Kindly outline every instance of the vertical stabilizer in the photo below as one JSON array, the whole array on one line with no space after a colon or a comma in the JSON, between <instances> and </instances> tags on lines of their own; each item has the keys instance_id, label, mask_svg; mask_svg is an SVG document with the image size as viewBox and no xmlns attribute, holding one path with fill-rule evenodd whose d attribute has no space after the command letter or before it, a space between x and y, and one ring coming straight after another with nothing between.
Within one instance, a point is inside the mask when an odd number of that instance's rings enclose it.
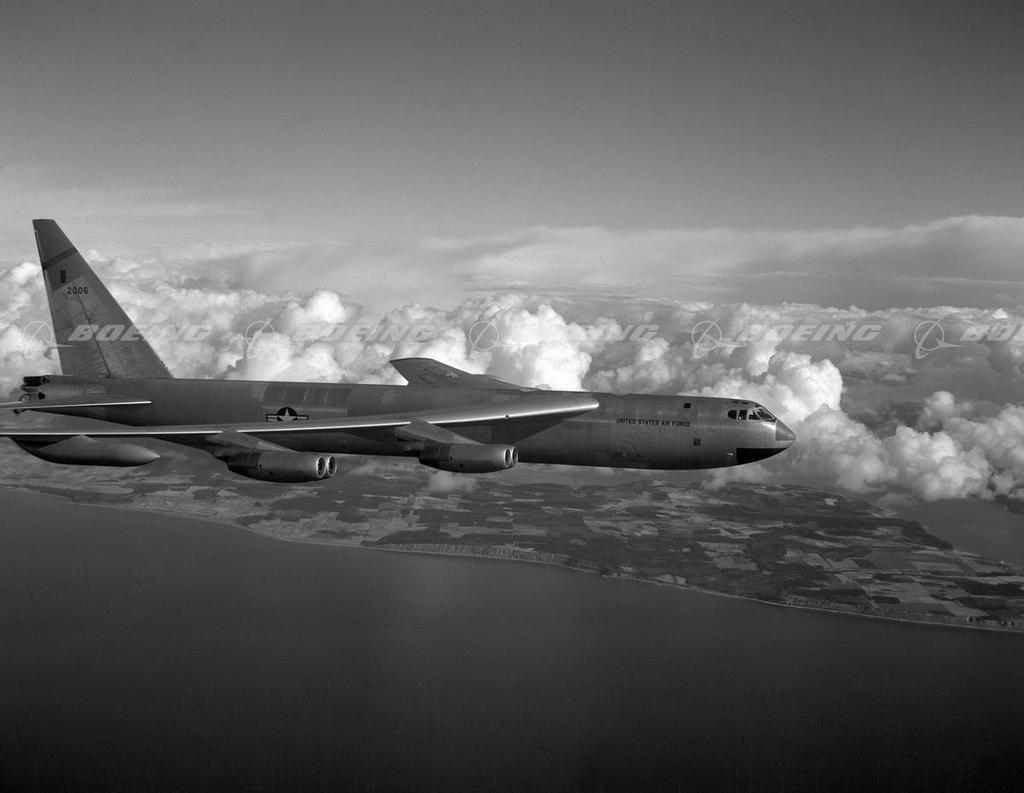
<instances>
[{"instance_id":1,"label":"vertical stabilizer","mask_svg":"<svg viewBox=\"0 0 1024 793\"><path fill-rule=\"evenodd\" d=\"M65 375L123 378L171 378L166 367L55 221L47 219L38 219L33 222L53 326L55 343L58 347L62 370Z\"/></svg>"}]
</instances>

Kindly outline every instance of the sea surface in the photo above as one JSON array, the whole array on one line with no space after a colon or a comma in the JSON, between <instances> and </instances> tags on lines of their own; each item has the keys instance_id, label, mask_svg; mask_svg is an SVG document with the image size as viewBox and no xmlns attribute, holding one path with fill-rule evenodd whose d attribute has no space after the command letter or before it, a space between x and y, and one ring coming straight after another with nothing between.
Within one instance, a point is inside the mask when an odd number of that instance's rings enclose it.
<instances>
[{"instance_id":1,"label":"sea surface","mask_svg":"<svg viewBox=\"0 0 1024 793\"><path fill-rule=\"evenodd\" d=\"M78 505L38 496L0 490L0 790L374 791L1007 791L1024 779L1024 637L800 611L523 563L377 552L276 541L221 524Z\"/></svg>"},{"instance_id":2,"label":"sea surface","mask_svg":"<svg viewBox=\"0 0 1024 793\"><path fill-rule=\"evenodd\" d=\"M929 502L917 502L912 506L899 510L899 514L906 519L919 521L933 534L957 546L992 559L1005 561L1024 569L1024 514L1011 512L1002 501L973 499L953 499Z\"/></svg>"}]
</instances>

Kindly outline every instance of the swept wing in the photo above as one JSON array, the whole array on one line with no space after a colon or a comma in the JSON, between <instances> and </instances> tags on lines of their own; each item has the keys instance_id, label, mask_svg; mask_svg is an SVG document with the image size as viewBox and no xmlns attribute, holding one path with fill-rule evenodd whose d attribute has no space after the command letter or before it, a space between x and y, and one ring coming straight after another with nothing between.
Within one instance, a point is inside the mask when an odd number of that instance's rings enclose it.
<instances>
[{"instance_id":1,"label":"swept wing","mask_svg":"<svg viewBox=\"0 0 1024 793\"><path fill-rule=\"evenodd\" d=\"M0 429L0 436L28 442L48 442L78 436L94 438L150 438L176 441L207 440L221 444L255 448L251 441L266 441L273 444L273 438L288 435L346 433L357 434L391 428L400 433L400 437L431 442L451 442L456 438L472 443L448 428L463 425L500 424L541 418L562 419L587 412L598 407L600 402L588 394L531 395L498 403L453 408L296 422L268 423L263 422L187 425L122 426L97 429L93 427L84 428L35 429L7 427Z\"/></svg>"},{"instance_id":2,"label":"swept wing","mask_svg":"<svg viewBox=\"0 0 1024 793\"><path fill-rule=\"evenodd\" d=\"M21 400L13 402L0 403L0 409L8 409L18 411L42 411L58 409L75 408L131 406L150 405L152 400L131 397L124 397L107 395L93 397L87 396L78 396L70 398L39 400Z\"/></svg>"}]
</instances>

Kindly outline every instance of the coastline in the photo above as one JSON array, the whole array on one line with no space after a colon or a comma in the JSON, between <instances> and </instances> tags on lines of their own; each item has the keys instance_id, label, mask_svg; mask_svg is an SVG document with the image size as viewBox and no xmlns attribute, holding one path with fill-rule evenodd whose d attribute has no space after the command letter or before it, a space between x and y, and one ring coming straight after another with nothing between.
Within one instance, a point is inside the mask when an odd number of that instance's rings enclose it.
<instances>
[{"instance_id":1,"label":"coastline","mask_svg":"<svg viewBox=\"0 0 1024 793\"><path fill-rule=\"evenodd\" d=\"M594 564L561 557L546 559L536 552L505 546L418 543L409 545L382 546L348 543L310 537L288 537L219 517L197 515L192 512L76 501L73 496L33 490L22 486L2 486L0 490L40 498L56 498L67 503L85 507L151 514L224 526L276 541L308 544L360 551L374 551L514 562L552 566L580 573L597 574L604 578L663 586L696 594L735 599L768 606L852 617L866 618L904 624L961 630L970 630L1001 634L1023 634L1024 627L974 624L942 619L919 619L866 612L815 603L798 603L772 600L699 587L692 584L613 572L604 574Z\"/></svg>"}]
</instances>

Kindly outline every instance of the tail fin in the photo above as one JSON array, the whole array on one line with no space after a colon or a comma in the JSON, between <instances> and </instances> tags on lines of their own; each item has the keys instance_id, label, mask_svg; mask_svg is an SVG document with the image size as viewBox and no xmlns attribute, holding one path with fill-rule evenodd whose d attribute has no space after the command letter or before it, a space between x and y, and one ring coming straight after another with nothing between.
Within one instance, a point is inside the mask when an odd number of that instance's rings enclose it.
<instances>
[{"instance_id":1,"label":"tail fin","mask_svg":"<svg viewBox=\"0 0 1024 793\"><path fill-rule=\"evenodd\" d=\"M87 263L71 243L54 220L36 219L33 223L52 319L55 343L58 347L63 374L118 378L171 378L169 371Z\"/></svg>"}]
</instances>

